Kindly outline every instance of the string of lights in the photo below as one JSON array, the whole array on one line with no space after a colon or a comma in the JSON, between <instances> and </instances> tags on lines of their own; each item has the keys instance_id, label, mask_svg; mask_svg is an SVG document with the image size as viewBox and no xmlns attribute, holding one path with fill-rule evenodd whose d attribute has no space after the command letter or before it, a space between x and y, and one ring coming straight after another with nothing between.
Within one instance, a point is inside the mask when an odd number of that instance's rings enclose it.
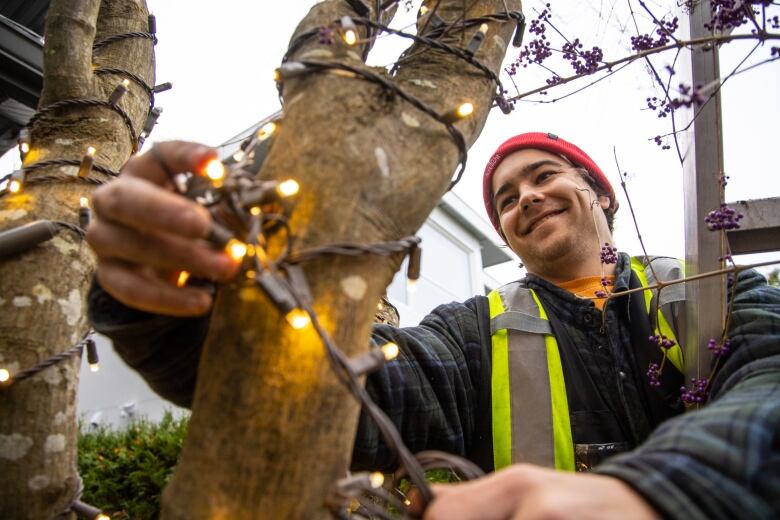
<instances>
[{"instance_id":1,"label":"string of lights","mask_svg":"<svg viewBox=\"0 0 780 520\"><path fill-rule=\"evenodd\" d=\"M138 152L138 143L139 139L130 117L122 107L118 105L118 99L112 100L115 94L112 94L112 98L107 101L98 99L82 99L78 98L61 100L53 103L38 110L34 116L29 121L28 126L31 127L40 119L54 112L64 108L79 107L101 107L111 109L120 116L128 130L131 142L132 149L132 153ZM125 80L114 92L118 90L123 94L127 91L128 80ZM120 87L125 90L122 91Z\"/></svg>"},{"instance_id":2,"label":"string of lights","mask_svg":"<svg viewBox=\"0 0 780 520\"><path fill-rule=\"evenodd\" d=\"M302 60L283 64L277 71L277 77L280 82L307 73L330 72L335 70L350 73L356 77L364 79L379 85L403 99L419 110L425 113L445 126L458 149L459 157L459 166L454 178L448 189L452 189L460 180L465 170L467 155L467 147L462 133L454 126L455 122L472 114L474 109L473 104L465 101L455 109L444 114L440 114L420 100L409 94L399 87L391 80L368 69L362 68L339 62L328 62L312 60Z\"/></svg>"},{"instance_id":3,"label":"string of lights","mask_svg":"<svg viewBox=\"0 0 780 520\"><path fill-rule=\"evenodd\" d=\"M114 34L96 42L94 42L92 47L93 53L112 43L128 39L138 38L143 39L149 39L156 45L158 42L156 35L156 20L155 15L149 14L147 19L148 23L148 32L137 31Z\"/></svg>"},{"instance_id":4,"label":"string of lights","mask_svg":"<svg viewBox=\"0 0 780 520\"><path fill-rule=\"evenodd\" d=\"M271 146L275 132L282 123L279 117L264 125L241 145L241 149L225 164L215 160L196 173L170 176L175 189L181 194L207 207L214 218L208 239L217 248L223 249L241 264L238 286L242 291L253 288L265 294L293 329L300 330L311 326L322 342L331 369L376 425L381 437L397 457L402 469L396 475L406 477L416 487L424 505L433 497L425 477L425 469L435 467L451 468L464 479L473 478L482 474L480 469L460 457L435 453L411 454L390 418L373 402L361 382L362 377L397 357L399 350L396 344L374 345L366 353L350 358L342 351L322 325L313 307L313 300L306 276L300 264L330 256L356 257L370 255L389 256L406 253L409 257L407 277L411 285L420 275L421 251L419 237L408 237L395 241L373 244L337 243L296 251L288 221L300 188L295 180L274 181L257 179L263 160ZM407 102L445 126L458 149L460 167L450 188L459 180L465 167L467 151L464 136L453 124L473 113L473 104L466 102L446 113L440 113L397 86L392 80L367 68L338 62L307 59L289 60L290 52L321 31L310 31L293 41L275 77L281 94L283 81L314 73L329 73L369 81ZM379 473L354 475L337 482L326 500L327 507L336 518L351 518L353 514L383 518L399 518L388 514L385 506L390 505L404 518L411 518L404 501L382 487L384 477ZM504 95L497 76L473 57L487 33L486 22L514 20L521 27L522 14L500 13L483 19L463 21L461 29L479 24L479 29L465 50L454 48L432 39L409 35L415 42L449 52L475 66L497 85L497 97ZM364 3L354 0L349 3L361 17L356 21L370 33L379 33L389 28L365 16L370 13ZM359 43L357 26L351 17L343 17L337 22L342 40L349 47ZM283 249L272 259L266 247L272 237ZM183 287L190 281L189 273L181 272L176 285ZM390 30L389 34L400 35L398 31Z\"/></svg>"}]
</instances>

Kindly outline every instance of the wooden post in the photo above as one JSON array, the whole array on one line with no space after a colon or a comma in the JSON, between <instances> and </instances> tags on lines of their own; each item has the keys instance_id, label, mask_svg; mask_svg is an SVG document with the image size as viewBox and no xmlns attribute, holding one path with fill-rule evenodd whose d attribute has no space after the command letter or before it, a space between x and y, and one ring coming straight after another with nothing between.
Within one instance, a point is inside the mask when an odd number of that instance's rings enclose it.
<instances>
[{"instance_id":1,"label":"wooden post","mask_svg":"<svg viewBox=\"0 0 780 520\"><path fill-rule=\"evenodd\" d=\"M699 111L693 124L693 135L684 161L685 175L684 179L686 266L686 275L693 275L722 268L720 259L725 253L725 245L721 233L708 230L703 218L711 211L717 208L724 199L721 178L724 172L723 159L721 101L718 84L712 99ZM685 338L686 356L686 379L706 377L709 371L712 358L705 346L708 338L720 338L725 316L725 277L710 277L699 281L685 284L687 303L687 333ZM691 74L692 86L712 84L720 78L719 69L718 50L716 46L705 46L691 50ZM711 19L710 0L695 3L689 18L691 39L707 36L710 32L703 26Z\"/></svg>"}]
</instances>

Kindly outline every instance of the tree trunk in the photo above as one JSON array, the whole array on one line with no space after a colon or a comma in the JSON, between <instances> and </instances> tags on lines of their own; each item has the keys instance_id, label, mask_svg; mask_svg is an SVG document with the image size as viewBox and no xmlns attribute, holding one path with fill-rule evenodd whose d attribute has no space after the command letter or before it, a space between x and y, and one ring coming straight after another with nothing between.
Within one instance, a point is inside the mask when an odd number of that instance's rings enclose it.
<instances>
[{"instance_id":1,"label":"tree trunk","mask_svg":"<svg viewBox=\"0 0 780 520\"><path fill-rule=\"evenodd\" d=\"M164 494L163 515L167 519L232 518L326 518L323 500L333 482L347 473L360 409L329 368L321 342L310 326L302 331L292 330L278 311L260 292L255 296L227 286L219 292L201 362L189 433L177 470ZM458 160L458 150L442 124L371 82L341 75L312 74L284 83L284 119L261 173L261 178L295 178L302 187L291 221L295 251L336 242L368 243L395 240L415 232L445 192ZM396 257L324 257L304 265L314 297L314 309L336 342L350 357L367 351L375 306L402 259ZM474 115L457 124L469 146L476 138L487 117L495 85L478 70L450 54L430 49L406 60L392 81L442 114L468 100L475 105ZM512 22L493 22L476 58L497 72L515 27ZM504 11L504 1L442 1L437 12L446 22ZM331 46L320 46L315 38L295 52L291 59L333 60L360 66L359 53L338 42ZM345 2L332 0L317 5L298 27L296 34L354 13ZM464 49L476 29L453 32L443 40ZM281 238L269 243L269 251L279 251ZM519 9L519 0L505 2L512 9Z\"/></svg>"},{"instance_id":2,"label":"tree trunk","mask_svg":"<svg viewBox=\"0 0 780 520\"><path fill-rule=\"evenodd\" d=\"M75 356L43 370L33 377L0 389L0 517L18 519L51 519L70 507L79 487L76 465L77 430L76 401L80 356ZM32 367L46 358L69 350L88 330L85 302L94 261L87 247L77 235L67 230L45 243L0 262L0 366L13 373ZM124 76L93 73L92 43L114 34L148 30L148 12L142 0L52 0L47 19L44 52L44 85L39 108L64 99L83 98L106 100ZM81 160L89 146L96 147L95 163L117 171L129 157L133 148L127 127L120 116L105 107L66 107L38 119L31 128L31 149L24 160L25 166L41 161L60 159ZM75 176L77 166L57 166L29 171L27 183L21 193L0 197L0 228L9 229L40 218L76 223L80 197L88 196L94 185L72 180L42 183L29 182L36 177L54 175ZM126 69L153 85L153 43L147 39L126 39L107 45L95 53L95 66ZM146 91L131 82L128 92L120 102L138 133L144 124L150 101ZM93 170L92 177L106 178Z\"/></svg>"}]
</instances>

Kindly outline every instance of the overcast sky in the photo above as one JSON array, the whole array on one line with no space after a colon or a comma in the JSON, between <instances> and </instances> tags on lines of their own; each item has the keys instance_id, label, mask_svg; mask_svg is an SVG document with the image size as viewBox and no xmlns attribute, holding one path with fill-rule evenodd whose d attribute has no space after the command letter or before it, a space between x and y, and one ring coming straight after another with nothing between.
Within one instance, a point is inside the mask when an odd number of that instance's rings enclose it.
<instances>
[{"instance_id":1,"label":"overcast sky","mask_svg":"<svg viewBox=\"0 0 780 520\"><path fill-rule=\"evenodd\" d=\"M150 140L185 139L217 145L280 108L271 74L279 63L295 26L315 2L309 0L263 1L147 0L158 21L157 82L173 82L173 90L157 95L157 104L165 110ZM576 95L552 104L520 103L510 117L495 109L469 156L467 173L454 191L482 214L481 177L485 162L500 142L521 131L551 131L587 150L619 190L619 178L613 159L613 146L617 147L622 169L630 172L629 190L649 252L684 257L682 171L673 151L661 151L649 138L670 131L668 120L659 119L645 108L645 98L656 93L641 62ZM780 65L776 62L733 78L724 86L724 137L726 145L726 171L731 177L726 200L780 196L780 176L776 164L780 100L776 94L780 78ZM631 26L625 0L567 2L552 1L555 24L569 36L577 36L587 45L602 45L607 60L617 58L628 52L630 32L621 28ZM626 203L621 194L615 239L620 249L635 253L640 251ZM371 63L388 64L405 45L404 40L384 37ZM751 47L732 43L721 51L721 72L731 70ZM539 85L549 75L522 69L516 78L522 90ZM544 4L540 0L526 0L524 8L529 21ZM513 267L493 269L492 273L504 281L515 277L518 271ZM400 11L399 27L414 19L414 14ZM761 60L769 57L768 46L755 52ZM10 160L7 156L0 164L5 170ZM510 49L508 59L514 58L518 50ZM568 75L571 71L561 67L560 73ZM557 94L554 88L547 97Z\"/></svg>"}]
</instances>

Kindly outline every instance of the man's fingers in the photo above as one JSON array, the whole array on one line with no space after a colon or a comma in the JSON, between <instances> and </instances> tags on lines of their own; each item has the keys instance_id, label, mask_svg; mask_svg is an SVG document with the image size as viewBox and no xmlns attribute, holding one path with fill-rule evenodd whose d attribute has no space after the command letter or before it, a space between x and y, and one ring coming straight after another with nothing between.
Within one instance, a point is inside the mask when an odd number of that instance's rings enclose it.
<instances>
[{"instance_id":1,"label":"man's fingers","mask_svg":"<svg viewBox=\"0 0 780 520\"><path fill-rule=\"evenodd\" d=\"M89 228L87 235L88 242L99 258L108 259L114 258L162 270L186 270L199 277L204 277L215 280L226 281L234 276L238 265L225 253L214 249L204 242L165 233L141 233L133 229L104 220L99 220Z\"/></svg>"},{"instance_id":2,"label":"man's fingers","mask_svg":"<svg viewBox=\"0 0 780 520\"><path fill-rule=\"evenodd\" d=\"M113 221L139 230L153 232L165 232L189 238L203 238L207 236L211 221L211 217L205 208L183 197L166 191L143 179L128 177L118 179L96 190L92 196L93 206L98 218Z\"/></svg>"},{"instance_id":3,"label":"man's fingers","mask_svg":"<svg viewBox=\"0 0 780 520\"><path fill-rule=\"evenodd\" d=\"M217 157L216 151L201 144L181 141L168 141L154 144L154 151L149 151L130 159L122 169L122 175L144 179L160 186L172 186L170 177L176 174L186 172L201 172L207 162Z\"/></svg>"},{"instance_id":4,"label":"man's fingers","mask_svg":"<svg viewBox=\"0 0 780 520\"><path fill-rule=\"evenodd\" d=\"M109 294L122 303L130 307L151 313L181 317L189 317L202 316L208 312L212 303L212 297L202 290L187 287L179 288L169 284L159 278L144 275L138 267L124 262L113 260L99 260L96 276L100 284Z\"/></svg>"},{"instance_id":5,"label":"man's fingers","mask_svg":"<svg viewBox=\"0 0 780 520\"><path fill-rule=\"evenodd\" d=\"M461 520L507 520L516 508L522 496L522 476L510 469L498 472L474 481L458 484L433 486L434 499L429 505L424 514L424 520L448 520L454 518Z\"/></svg>"}]
</instances>

